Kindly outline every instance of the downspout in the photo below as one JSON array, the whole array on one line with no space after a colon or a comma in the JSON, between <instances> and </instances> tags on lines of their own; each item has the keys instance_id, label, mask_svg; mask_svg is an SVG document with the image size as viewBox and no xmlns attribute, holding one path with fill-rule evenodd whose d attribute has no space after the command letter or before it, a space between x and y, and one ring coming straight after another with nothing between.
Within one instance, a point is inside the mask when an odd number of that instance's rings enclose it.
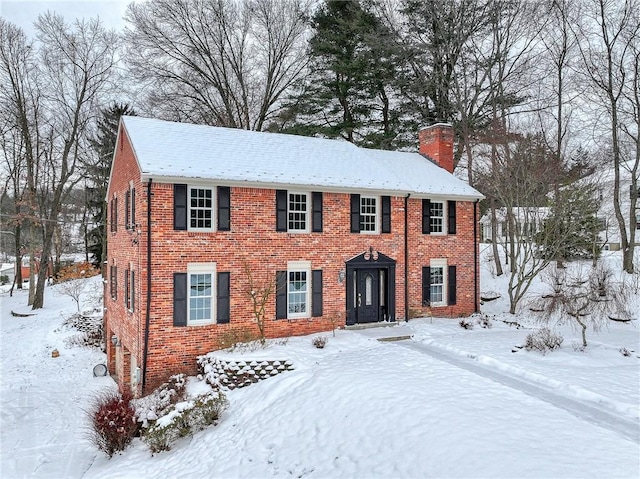
<instances>
[{"instance_id":1,"label":"downspout","mask_svg":"<svg viewBox=\"0 0 640 479\"><path fill-rule=\"evenodd\" d=\"M144 336L143 362L142 373L142 393L143 395L146 385L147 360L148 352L150 319L151 299L151 260L152 256L151 251L151 206L152 192L151 194L152 179L149 179L147 187L147 269L147 286L146 309L145 327Z\"/></svg>"},{"instance_id":2,"label":"downspout","mask_svg":"<svg viewBox=\"0 0 640 479\"><path fill-rule=\"evenodd\" d=\"M405 322L409 322L409 287L408 282L409 278L408 272L409 262L408 239L408 202L410 195L410 193L406 195L404 203L404 263L405 261L404 280L405 318Z\"/></svg>"},{"instance_id":3,"label":"downspout","mask_svg":"<svg viewBox=\"0 0 640 479\"><path fill-rule=\"evenodd\" d=\"M477 224L477 208L479 201L477 198L474 204L473 220L474 228L473 230L474 232L473 238L474 244L474 312L479 313L479 306L478 302L479 290L478 263L478 247Z\"/></svg>"}]
</instances>

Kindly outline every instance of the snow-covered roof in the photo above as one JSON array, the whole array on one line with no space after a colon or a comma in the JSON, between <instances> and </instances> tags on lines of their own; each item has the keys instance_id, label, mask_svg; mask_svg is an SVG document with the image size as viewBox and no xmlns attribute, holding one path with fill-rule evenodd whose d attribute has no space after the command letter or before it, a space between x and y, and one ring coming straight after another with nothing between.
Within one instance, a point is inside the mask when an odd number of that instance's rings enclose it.
<instances>
[{"instance_id":1,"label":"snow-covered roof","mask_svg":"<svg viewBox=\"0 0 640 479\"><path fill-rule=\"evenodd\" d=\"M142 172L143 181L150 179L161 182L189 179L211 180L230 185L252 186L322 188L326 191L368 191L400 195L453 197L472 200L482 198L482 194L418 153L365 149L344 141L173 122L124 115L121 119Z\"/></svg>"}]
</instances>

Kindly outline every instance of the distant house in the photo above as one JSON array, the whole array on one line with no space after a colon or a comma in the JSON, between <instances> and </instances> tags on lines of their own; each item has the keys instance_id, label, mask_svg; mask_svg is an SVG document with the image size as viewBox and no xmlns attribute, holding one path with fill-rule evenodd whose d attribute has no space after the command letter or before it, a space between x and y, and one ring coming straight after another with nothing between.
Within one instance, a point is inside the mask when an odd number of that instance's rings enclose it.
<instances>
[{"instance_id":1,"label":"distant house","mask_svg":"<svg viewBox=\"0 0 640 479\"><path fill-rule=\"evenodd\" d=\"M601 169L595 173L592 181L599 185L598 190L600 206L598 213L598 217L602 223L603 230L599 235L599 240L604 249L616 251L621 249L621 241L619 224L616 218L613 201L614 195L614 180L613 171L609 169ZM631 200L631 196L633 192L631 188L631 172L622 168L621 173L619 196L619 201L628 235L630 234L631 229L635 229L635 245L640 245L640 199L636 205L635 213L631 219L629 215ZM635 194L640 196L640 190Z\"/></svg>"},{"instance_id":2,"label":"distant house","mask_svg":"<svg viewBox=\"0 0 640 479\"><path fill-rule=\"evenodd\" d=\"M419 131L420 154L366 149L341 141L178 123L135 117L122 117L108 189L108 252L106 261L105 326L109 369L121 385L140 395L176 372L195 373L197 356L258 334L251 293L272 285L265 304L265 337L282 337L307 334L355 324L398 321L426 313L457 318L479 310L477 202L483 195L453 176L453 132L449 125L439 123Z\"/></svg>"},{"instance_id":3,"label":"distant house","mask_svg":"<svg viewBox=\"0 0 640 479\"><path fill-rule=\"evenodd\" d=\"M549 213L550 209L547 207L515 207L513 211L514 226L517 232L517 237L533 237L540 232ZM493 237L491 216L489 212L483 215L480 220L481 232L481 241L486 242L492 242L496 240L498 243L503 244L508 240L508 235L507 212L506 208L498 208L496 211L496 238Z\"/></svg>"}]
</instances>

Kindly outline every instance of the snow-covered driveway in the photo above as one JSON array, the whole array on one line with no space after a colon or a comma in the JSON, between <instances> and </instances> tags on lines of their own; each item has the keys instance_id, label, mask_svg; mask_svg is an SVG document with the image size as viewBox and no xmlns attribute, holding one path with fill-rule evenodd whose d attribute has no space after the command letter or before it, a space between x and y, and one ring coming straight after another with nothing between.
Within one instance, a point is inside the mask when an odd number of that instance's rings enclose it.
<instances>
[{"instance_id":1,"label":"snow-covered driveway","mask_svg":"<svg viewBox=\"0 0 640 479\"><path fill-rule=\"evenodd\" d=\"M549 403L554 406L565 410L579 418L612 431L640 445L640 424L637 419L626 417L615 412L607 403L606 398L602 396L595 401L581 400L559 392L538 382L526 380L526 375L509 374L498 368L493 368L477 361L473 358L466 358L429 344L407 340L397 342L398 345L418 351L440 361L444 361L452 365Z\"/></svg>"}]
</instances>

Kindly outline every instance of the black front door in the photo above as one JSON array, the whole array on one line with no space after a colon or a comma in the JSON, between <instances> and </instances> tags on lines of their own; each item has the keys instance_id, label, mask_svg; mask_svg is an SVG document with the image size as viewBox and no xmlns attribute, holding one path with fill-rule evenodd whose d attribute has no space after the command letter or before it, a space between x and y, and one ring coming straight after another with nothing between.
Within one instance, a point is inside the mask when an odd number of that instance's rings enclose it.
<instances>
[{"instance_id":1,"label":"black front door","mask_svg":"<svg viewBox=\"0 0 640 479\"><path fill-rule=\"evenodd\" d=\"M356 297L357 315L358 323L364 323L377 322L380 320L379 315L380 309L379 286L379 273L378 269L362 269L357 271L357 286Z\"/></svg>"}]
</instances>

